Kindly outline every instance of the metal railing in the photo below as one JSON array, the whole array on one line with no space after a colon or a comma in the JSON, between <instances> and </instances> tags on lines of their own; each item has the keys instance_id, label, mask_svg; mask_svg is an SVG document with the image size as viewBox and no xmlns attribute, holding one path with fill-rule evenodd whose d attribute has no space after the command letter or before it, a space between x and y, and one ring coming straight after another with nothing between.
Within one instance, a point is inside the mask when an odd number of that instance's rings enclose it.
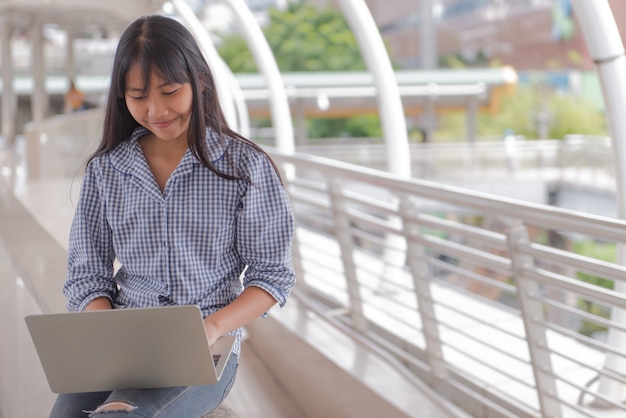
<instances>
[{"instance_id":1,"label":"metal railing","mask_svg":"<svg viewBox=\"0 0 626 418\"><path fill-rule=\"evenodd\" d=\"M626 268L613 262L615 245L624 241L626 221L597 216L470 191L439 182L399 179L390 174L343 162L303 154L289 155L268 148L273 159L290 174L284 176L298 222L294 259L299 281L295 295L328 321L377 352L410 379L426 383L473 416L534 417L607 416L626 411L623 400L598 387L603 382L624 391L624 370L605 366L607 357L618 358L618 365L626 359L626 346L609 344L606 333L626 333L626 325L611 319L611 311L626 309L626 298L610 288L625 277ZM81 162L93 145L101 115L95 111L71 116L81 120L82 134L69 135L62 121L50 120L42 136L38 130L27 130L27 148L43 150L27 153L27 167L45 177L55 173L74 178L80 169L53 155L70 152ZM609 168L603 161L610 151L583 141L556 145L554 140L539 160L562 172L575 166L584 171L593 166ZM418 155L449 155L440 159L461 172L462 163L450 164L451 146L448 153ZM480 144L482 159L494 145ZM598 155L590 162L580 156ZM427 163L437 166L437 157ZM503 158L496 150L493 158Z\"/></svg>"},{"instance_id":2,"label":"metal railing","mask_svg":"<svg viewBox=\"0 0 626 418\"><path fill-rule=\"evenodd\" d=\"M422 143L410 143L410 150L412 158L412 177L447 182L461 179L502 178L537 178L545 181L564 180L599 186L599 181L609 181L608 187L615 187L614 180L613 159L610 138L578 135L570 135L562 139L528 140L518 136L512 148L499 138L484 138L476 142L467 142L460 138L452 142ZM324 157L382 170L386 170L386 150L380 139L372 138L330 138L315 141L316 145L299 146L295 149L301 153Z\"/></svg>"},{"instance_id":3,"label":"metal railing","mask_svg":"<svg viewBox=\"0 0 626 418\"><path fill-rule=\"evenodd\" d=\"M625 240L626 221L591 215L474 192L424 180L400 180L387 173L310 155L289 155L269 149L278 165L295 167L295 175L285 176L298 224L294 254L298 278L297 295L333 323L368 342L372 348L384 353L397 365L433 387L473 416L534 417L608 416L626 410L623 399L610 397L598 389L598 380L622 391L626 386L625 370L613 370L604 366L607 355L626 359L626 347L607 344L606 332L625 333L626 325L611 320L610 311L626 309L626 296L611 290L613 284L625 279L626 268L614 262L614 245ZM593 256L603 250L609 255L601 257Z\"/></svg>"}]
</instances>

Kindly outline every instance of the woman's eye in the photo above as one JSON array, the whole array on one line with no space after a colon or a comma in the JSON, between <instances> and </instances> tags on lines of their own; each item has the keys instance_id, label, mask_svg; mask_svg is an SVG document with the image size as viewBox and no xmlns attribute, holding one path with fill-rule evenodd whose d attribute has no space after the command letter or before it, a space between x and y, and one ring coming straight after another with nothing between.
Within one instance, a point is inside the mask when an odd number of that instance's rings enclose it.
<instances>
[{"instance_id":1,"label":"woman's eye","mask_svg":"<svg viewBox=\"0 0 626 418\"><path fill-rule=\"evenodd\" d=\"M163 94L169 96L173 95L178 92L179 89L175 89L175 90L168 91L164 91Z\"/></svg>"},{"instance_id":2,"label":"woman's eye","mask_svg":"<svg viewBox=\"0 0 626 418\"><path fill-rule=\"evenodd\" d=\"M127 97L134 100L141 100L146 98L146 95L139 91L135 91L133 92L126 92L126 97Z\"/></svg>"}]
</instances>

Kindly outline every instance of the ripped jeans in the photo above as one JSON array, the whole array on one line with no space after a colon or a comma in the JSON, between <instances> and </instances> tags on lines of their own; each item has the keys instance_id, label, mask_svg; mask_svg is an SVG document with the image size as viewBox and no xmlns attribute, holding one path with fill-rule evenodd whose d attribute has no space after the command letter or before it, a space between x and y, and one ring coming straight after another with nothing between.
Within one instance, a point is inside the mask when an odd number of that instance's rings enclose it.
<instances>
[{"instance_id":1,"label":"ripped jeans","mask_svg":"<svg viewBox=\"0 0 626 418\"><path fill-rule=\"evenodd\" d=\"M220 379L217 383L212 385L132 390L124 390L109 392L102 392L59 394L51 412L50 418L83 418L87 417L118 418L133 418L137 417L148 418L166 418L195 417L200 418L214 409L226 398L234 382L238 365L238 356L231 355Z\"/></svg>"}]
</instances>

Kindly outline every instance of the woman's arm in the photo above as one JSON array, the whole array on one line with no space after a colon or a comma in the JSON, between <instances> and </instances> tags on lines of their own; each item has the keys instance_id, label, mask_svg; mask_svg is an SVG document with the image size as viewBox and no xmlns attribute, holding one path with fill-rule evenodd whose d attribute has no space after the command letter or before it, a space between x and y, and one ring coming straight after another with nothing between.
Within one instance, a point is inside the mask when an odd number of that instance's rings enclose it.
<instances>
[{"instance_id":1,"label":"woman's arm","mask_svg":"<svg viewBox=\"0 0 626 418\"><path fill-rule=\"evenodd\" d=\"M261 288L254 286L250 286L245 289L233 302L209 316L205 318L204 323L205 328L210 345L214 344L218 338L227 333L247 324L267 311L277 302L271 295Z\"/></svg>"},{"instance_id":2,"label":"woman's arm","mask_svg":"<svg viewBox=\"0 0 626 418\"><path fill-rule=\"evenodd\" d=\"M292 244L295 226L291 205L287 194L269 158L261 154L248 155L247 169L250 182L242 198L240 211L237 216L236 248L246 269L242 280L244 288L258 287L269 293L282 308L295 284L295 274L292 263Z\"/></svg>"},{"instance_id":3,"label":"woman's arm","mask_svg":"<svg viewBox=\"0 0 626 418\"><path fill-rule=\"evenodd\" d=\"M264 314L275 304L283 306L295 283L291 252L294 229L294 220L287 194L269 158L265 154L256 152L245 153L241 160L250 181L242 197L240 211L237 215L236 239L237 251L246 269L243 278L244 291L228 305L205 318L204 323L209 343L213 344L219 337L245 325Z\"/></svg>"},{"instance_id":4,"label":"woman's arm","mask_svg":"<svg viewBox=\"0 0 626 418\"><path fill-rule=\"evenodd\" d=\"M100 297L98 298L97 298L92 301L86 306L85 311L100 310L112 309L112 305L110 300L108 298L104 297Z\"/></svg>"},{"instance_id":5,"label":"woman's arm","mask_svg":"<svg viewBox=\"0 0 626 418\"><path fill-rule=\"evenodd\" d=\"M93 301L99 298L114 299L117 289L113 279L114 269L113 263L115 255L112 243L112 233L105 214L105 206L101 197L101 181L102 175L96 160L92 160L85 173L78 202L70 231L68 253L68 271L63 290L68 300L67 306L70 311L82 311Z\"/></svg>"}]
</instances>

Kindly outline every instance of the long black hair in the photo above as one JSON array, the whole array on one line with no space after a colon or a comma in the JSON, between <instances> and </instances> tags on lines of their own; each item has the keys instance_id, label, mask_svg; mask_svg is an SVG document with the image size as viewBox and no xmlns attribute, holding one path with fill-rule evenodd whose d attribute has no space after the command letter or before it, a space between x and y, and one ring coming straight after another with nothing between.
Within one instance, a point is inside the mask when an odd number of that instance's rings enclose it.
<instances>
[{"instance_id":1,"label":"long black hair","mask_svg":"<svg viewBox=\"0 0 626 418\"><path fill-rule=\"evenodd\" d=\"M155 73L167 81L175 83L190 83L193 94L191 115L188 132L188 147L197 159L205 166L223 178L232 179L243 179L226 150L226 156L233 166L235 176L217 170L210 160L207 150L206 135L207 127L216 133L220 141L224 141L227 136L233 140L242 141L263 152L260 147L229 128L220 105L213 75L198 46L190 32L181 24L174 19L159 15L142 16L133 22L123 33L119 41L115 55L111 77L111 83L105 112L103 134L100 145L88 161L112 150L123 141L128 139L133 131L140 125L131 115L126 105L125 98L127 74L136 63L142 69L144 84L146 91L151 74Z\"/></svg>"}]
</instances>

